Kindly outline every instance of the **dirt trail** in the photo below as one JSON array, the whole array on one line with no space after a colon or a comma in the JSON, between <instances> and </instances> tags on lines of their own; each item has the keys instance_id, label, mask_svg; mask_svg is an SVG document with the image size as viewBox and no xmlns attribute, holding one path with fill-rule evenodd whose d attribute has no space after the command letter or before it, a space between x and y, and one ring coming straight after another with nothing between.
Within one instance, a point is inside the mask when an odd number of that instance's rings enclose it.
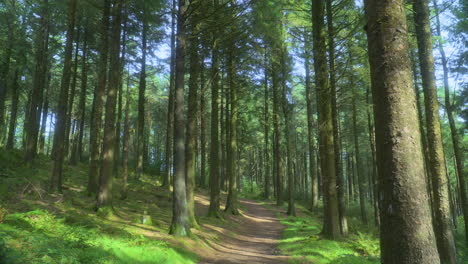
<instances>
[{"instance_id":1,"label":"dirt trail","mask_svg":"<svg viewBox=\"0 0 468 264\"><path fill-rule=\"evenodd\" d=\"M214 250L209 254L205 255L205 259L200 262L200 264L206 264L211 263L218 264L229 264L240 263L245 264L268 263L287 263L288 256L282 256L280 252L276 247L281 237L281 234L284 227L280 222L273 211L267 209L258 202L246 199L240 199L243 209L242 216L232 217L227 221L232 221L235 223L225 228L221 228L203 223L203 227L217 233L220 239L215 242L211 242L210 245ZM203 214L205 209L200 207L198 213Z\"/></svg>"}]
</instances>

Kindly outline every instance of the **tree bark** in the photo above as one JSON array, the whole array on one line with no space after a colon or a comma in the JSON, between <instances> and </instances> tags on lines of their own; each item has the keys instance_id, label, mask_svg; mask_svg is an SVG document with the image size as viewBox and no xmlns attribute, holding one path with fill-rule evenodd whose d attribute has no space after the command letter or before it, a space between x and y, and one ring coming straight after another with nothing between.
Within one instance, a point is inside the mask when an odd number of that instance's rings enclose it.
<instances>
[{"instance_id":1,"label":"tree bark","mask_svg":"<svg viewBox=\"0 0 468 264\"><path fill-rule=\"evenodd\" d=\"M78 147L77 154L79 161L84 162L83 153L83 140L85 131L84 130L85 124L86 108L87 80L88 77L87 72L87 32L85 32L83 49L82 52L81 80L81 87L79 105L79 128L78 143Z\"/></svg>"},{"instance_id":2,"label":"tree bark","mask_svg":"<svg viewBox=\"0 0 468 264\"><path fill-rule=\"evenodd\" d=\"M29 163L35 159L37 151L37 145L39 128L40 116L41 112L38 110L41 108L46 75L47 64L48 40L48 23L49 18L48 9L48 0L43 0L41 8L41 13L40 24L36 41L38 46L35 55L35 61L36 63L34 72L33 87L31 94L31 98L26 117L25 124L26 141L25 142L25 161Z\"/></svg>"},{"instance_id":3,"label":"tree bark","mask_svg":"<svg viewBox=\"0 0 468 264\"><path fill-rule=\"evenodd\" d=\"M466 177L464 169L464 158L463 151L460 145L461 140L455 125L455 120L453 111L453 107L454 107L450 101L450 95L448 77L448 73L447 60L443 46L440 40L437 43L439 51L441 55L443 71L444 80L445 102L445 106L447 113L451 134L452 142L454 150L455 158L456 170L460 187L460 192L463 216L464 216L465 232L465 238L467 246L468 244L468 195L467 191L468 185L466 181ZM436 9L436 28L437 36L441 37L440 26L439 11L436 0L433 0L435 11Z\"/></svg>"},{"instance_id":4,"label":"tree bark","mask_svg":"<svg viewBox=\"0 0 468 264\"><path fill-rule=\"evenodd\" d=\"M194 198L196 166L196 143L198 127L197 118L198 101L197 101L199 85L199 66L200 62L199 55L199 43L198 36L199 32L198 27L198 14L194 11L191 18L190 51L190 68L189 89L187 119L186 140L185 159L186 173L185 178L186 182L187 202L188 220L191 227L199 227L195 215L195 198ZM195 5L193 8L197 8Z\"/></svg>"},{"instance_id":5,"label":"tree bark","mask_svg":"<svg viewBox=\"0 0 468 264\"><path fill-rule=\"evenodd\" d=\"M100 162L101 136L102 120L103 109L105 102L105 91L107 79L107 68L109 36L108 29L109 31L110 18L109 20L110 12L110 0L104 0L102 23L101 28L100 51L99 67L97 85L94 94L92 115L90 125L91 123L90 134L90 168L87 189L88 194L95 194L98 190L98 185Z\"/></svg>"},{"instance_id":6,"label":"tree bark","mask_svg":"<svg viewBox=\"0 0 468 264\"><path fill-rule=\"evenodd\" d=\"M184 82L185 68L186 36L185 30L186 10L190 2L183 0L179 0L178 3L179 6L177 22L177 35L176 54L175 77L175 82L174 139L175 144L174 153L174 180L173 203L173 212L172 221L170 229L170 234L177 236L186 236L190 235L190 225L187 207L185 173L185 149L184 130L185 126L184 115Z\"/></svg>"},{"instance_id":7,"label":"tree bark","mask_svg":"<svg viewBox=\"0 0 468 264\"><path fill-rule=\"evenodd\" d=\"M170 183L172 164L172 153L173 143L172 136L173 132L174 112L174 101L175 79L174 81L175 73L175 36L176 14L176 0L172 0L172 8L171 31L171 51L170 74L170 81L168 101L167 120L166 138L165 153L165 170L163 173L163 186L169 189L170 187Z\"/></svg>"},{"instance_id":8,"label":"tree bark","mask_svg":"<svg viewBox=\"0 0 468 264\"><path fill-rule=\"evenodd\" d=\"M338 99L337 94L335 66L335 46L334 42L335 34L335 30L333 22L333 0L327 0L326 5L326 9L328 36L328 48L330 72L330 85L332 101L332 109L334 148L335 159L336 177L338 197L338 206L341 235L348 235L348 227L346 215L345 194L345 189L343 176L343 170L342 157L339 124L339 112L337 104Z\"/></svg>"},{"instance_id":9,"label":"tree bark","mask_svg":"<svg viewBox=\"0 0 468 264\"><path fill-rule=\"evenodd\" d=\"M433 185L433 197L435 217L434 221L435 233L437 241L437 246L440 257L442 263L452 264L457 262L455 243L451 225L450 199L449 195L448 180L445 170L445 162L440 122L434 64L434 59L432 53L432 40L430 24L430 17L428 1L424 0L413 0L414 15L420 66L424 92L428 147L429 163L428 165Z\"/></svg>"},{"instance_id":10,"label":"tree bark","mask_svg":"<svg viewBox=\"0 0 468 264\"><path fill-rule=\"evenodd\" d=\"M20 69L16 68L13 81L12 90L12 98L11 109L10 111L11 115L9 125L8 137L6 147L6 149L14 149L15 143L15 134L17 123L17 115L18 111L19 95L20 94L19 87L20 89L18 80L19 76L19 70Z\"/></svg>"},{"instance_id":11,"label":"tree bark","mask_svg":"<svg viewBox=\"0 0 468 264\"><path fill-rule=\"evenodd\" d=\"M129 122L130 102L130 88L129 81L130 77L129 76L127 81L126 96L125 110L124 125L124 130L123 145L122 158L123 162L122 166L122 170L123 186L121 194L121 199L123 200L127 198L128 194L128 158L129 150L130 126Z\"/></svg>"},{"instance_id":12,"label":"tree bark","mask_svg":"<svg viewBox=\"0 0 468 264\"><path fill-rule=\"evenodd\" d=\"M334 239L340 236L340 230L338 204L338 198L336 184L336 175L333 132L332 111L332 101L331 92L328 80L328 68L326 54L324 19L324 7L322 1L318 0L312 0L312 13L314 49L314 63L317 98L319 103L318 122L320 163L323 182L324 206L324 228L322 232L324 236Z\"/></svg>"},{"instance_id":13,"label":"tree bark","mask_svg":"<svg viewBox=\"0 0 468 264\"><path fill-rule=\"evenodd\" d=\"M68 24L66 36L65 56L64 65L58 107L57 120L56 120L54 141L53 154L53 169L50 182L50 191L62 193L63 166L65 154L66 155L64 146L65 144L65 138L67 118L67 109L69 88L71 76L71 64L73 48L73 41L76 13L77 0L70 0L69 5Z\"/></svg>"},{"instance_id":14,"label":"tree bark","mask_svg":"<svg viewBox=\"0 0 468 264\"><path fill-rule=\"evenodd\" d=\"M219 54L217 37L218 31L216 24L212 39L212 62L211 75L212 83L211 88L212 92L211 105L211 132L210 161L210 203L208 215L214 217L220 217L219 213L220 201L220 191L219 182L220 166L219 161L220 157L219 148L219 112L218 114L220 101L219 94ZM219 0L214 0L214 9L216 10L219 5Z\"/></svg>"},{"instance_id":15,"label":"tree bark","mask_svg":"<svg viewBox=\"0 0 468 264\"><path fill-rule=\"evenodd\" d=\"M146 75L146 66L147 44L147 33L148 27L147 23L146 12L144 8L143 15L143 20L142 43L142 49L141 47L142 54L141 65L140 78L138 100L138 114L137 137L137 169L136 167L137 174L137 178L141 177L143 172L144 160L144 150L145 119L145 105Z\"/></svg>"},{"instance_id":16,"label":"tree bark","mask_svg":"<svg viewBox=\"0 0 468 264\"><path fill-rule=\"evenodd\" d=\"M380 232L381 252L381 262L388 264L397 264L440 263L433 230L431 223L431 215L428 200L421 149L421 145L411 72L411 65L408 54L408 37L405 14L404 1L400 0L392 1L366 0L365 6L368 23L366 27L368 38L369 59L371 68L371 79L373 96L378 168L381 197L381 228Z\"/></svg>"},{"instance_id":17,"label":"tree bark","mask_svg":"<svg viewBox=\"0 0 468 264\"><path fill-rule=\"evenodd\" d=\"M112 10L113 19L109 42L109 79L107 91L107 98L105 106L105 118L103 144L98 193L96 205L97 209L112 206L112 194L113 172L113 168L115 146L115 125L116 111L117 91L119 83L120 67L120 44L121 40L120 36L121 30L121 24L123 0L115 0Z\"/></svg>"},{"instance_id":18,"label":"tree bark","mask_svg":"<svg viewBox=\"0 0 468 264\"><path fill-rule=\"evenodd\" d=\"M238 207L237 188L237 179L236 175L238 166L237 159L237 153L238 149L237 142L238 102L238 95L236 81L236 57L234 56L234 52L235 47L234 43L230 43L228 54L228 78L230 93L231 110L229 123L230 131L227 143L228 144L227 153L229 153L227 161L228 165L227 175L229 182L228 194L225 211L234 215L239 215Z\"/></svg>"},{"instance_id":19,"label":"tree bark","mask_svg":"<svg viewBox=\"0 0 468 264\"><path fill-rule=\"evenodd\" d=\"M268 77L267 52L265 48L264 65L264 86L265 90L264 93L264 130L265 152L265 161L264 159L265 167L265 187L264 194L266 199L269 199L270 195L270 160L269 149L270 151L269 142L269 104L269 99Z\"/></svg>"}]
</instances>

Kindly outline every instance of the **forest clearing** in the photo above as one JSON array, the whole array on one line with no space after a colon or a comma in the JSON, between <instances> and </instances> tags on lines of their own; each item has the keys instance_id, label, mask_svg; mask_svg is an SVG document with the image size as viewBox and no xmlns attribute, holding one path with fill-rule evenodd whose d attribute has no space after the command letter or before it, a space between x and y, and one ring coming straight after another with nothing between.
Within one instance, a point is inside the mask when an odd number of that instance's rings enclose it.
<instances>
[{"instance_id":1,"label":"forest clearing","mask_svg":"<svg viewBox=\"0 0 468 264\"><path fill-rule=\"evenodd\" d=\"M51 0L0 0L0 264L91 264L212 263L223 264L290 263L373 264L468 264L468 73L468 2L464 0Z\"/></svg>"}]
</instances>

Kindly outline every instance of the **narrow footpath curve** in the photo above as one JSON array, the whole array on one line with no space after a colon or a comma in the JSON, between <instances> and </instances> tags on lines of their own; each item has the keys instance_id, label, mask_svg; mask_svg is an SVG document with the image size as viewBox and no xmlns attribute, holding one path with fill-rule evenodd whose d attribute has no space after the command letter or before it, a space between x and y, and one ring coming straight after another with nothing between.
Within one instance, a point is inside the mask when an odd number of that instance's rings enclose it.
<instances>
[{"instance_id":1,"label":"narrow footpath curve","mask_svg":"<svg viewBox=\"0 0 468 264\"><path fill-rule=\"evenodd\" d=\"M279 242L284 227L280 222L273 211L269 210L257 201L246 199L241 199L242 216L235 217L237 223L232 225L228 230L216 230L216 227L204 224L203 227L217 231L220 238L219 242L211 244L215 251L199 263L201 264L245 264L270 263L274 264L281 263L287 263L288 256L282 256L276 246Z\"/></svg>"}]
</instances>

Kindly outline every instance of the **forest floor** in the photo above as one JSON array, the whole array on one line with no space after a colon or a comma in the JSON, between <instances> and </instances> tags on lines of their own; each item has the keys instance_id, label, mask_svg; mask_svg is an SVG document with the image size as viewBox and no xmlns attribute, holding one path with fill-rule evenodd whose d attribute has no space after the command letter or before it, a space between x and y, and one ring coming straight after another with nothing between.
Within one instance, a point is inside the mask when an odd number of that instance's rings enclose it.
<instances>
[{"instance_id":1,"label":"forest floor","mask_svg":"<svg viewBox=\"0 0 468 264\"><path fill-rule=\"evenodd\" d=\"M98 213L94 211L95 198L87 196L85 191L88 169L87 165L65 166L64 194L48 194L47 189L52 163L48 157L40 156L33 167L22 164L22 152L6 152L0 149L0 264L28 263L47 264L57 263L72 264L136 264L169 263L179 264L190 263L239 263L244 264L267 263L325 263L342 264L361 263L370 264L379 263L379 245L376 228L362 225L357 216L360 209L356 206L350 206L349 214L350 236L334 241L320 237L322 219L321 210L312 213L297 202L297 217L287 216L285 206L276 207L270 200L260 201L257 195L241 194L250 198L240 198L240 215L236 216L221 213L221 219L206 217L209 204L209 192L202 189L196 189L196 213L200 228L192 229L193 235L189 238L178 238L168 235L171 220L172 196L169 190L161 187L157 178L146 174L137 181L131 174L128 198L124 200L119 199L123 179L115 178L113 211ZM463 248L459 251L461 263L466 259ZM226 193L222 192L221 205L223 210ZM463 232L459 227L457 234Z\"/></svg>"}]
</instances>

